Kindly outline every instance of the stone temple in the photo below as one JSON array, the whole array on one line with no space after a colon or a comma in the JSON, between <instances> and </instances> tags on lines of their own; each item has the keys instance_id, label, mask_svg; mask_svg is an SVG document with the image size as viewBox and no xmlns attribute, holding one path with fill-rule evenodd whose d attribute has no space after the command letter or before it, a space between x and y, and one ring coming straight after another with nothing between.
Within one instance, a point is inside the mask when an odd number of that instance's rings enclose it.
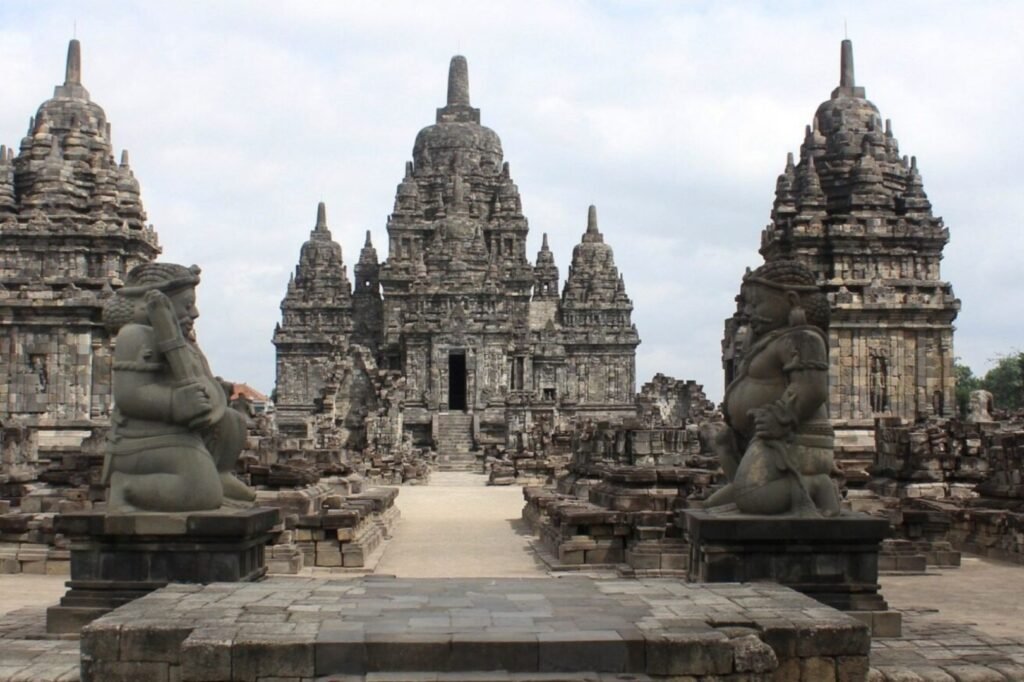
<instances>
[{"instance_id":1,"label":"stone temple","mask_svg":"<svg viewBox=\"0 0 1024 682\"><path fill-rule=\"evenodd\" d=\"M760 252L766 261L786 257L798 259L817 274L819 284L826 290L832 310L830 329L830 415L847 449L873 450L875 417L897 417L912 422L928 416L947 417L955 413L953 361L953 322L961 306L950 284L941 280L940 264L949 233L941 218L934 216L914 158L901 155L889 121L882 122L878 109L855 83L852 43L842 41L840 84L818 108L802 142L798 163L791 154L778 181L770 225L763 231ZM742 310L726 321L723 348L726 383L730 381L744 352L745 322Z\"/></svg>"},{"instance_id":2,"label":"stone temple","mask_svg":"<svg viewBox=\"0 0 1024 682\"><path fill-rule=\"evenodd\" d=\"M81 47L74 39L68 49L65 80L38 109L15 157L13 150L0 145L0 408L0 422L14 422L37 429L43 439L105 424L111 409L111 339L100 321L103 302L133 266L154 259L160 252L156 232L147 224L138 186L124 151L118 163L113 156L110 127L104 110L92 100L82 81Z\"/></svg>"},{"instance_id":3,"label":"stone temple","mask_svg":"<svg viewBox=\"0 0 1024 682\"><path fill-rule=\"evenodd\" d=\"M591 205L581 241L574 248L566 282L559 293L559 272L546 235L534 264L526 256L528 224L497 133L480 124L480 110L470 105L467 62L459 55L450 62L447 105L437 110L436 123L419 132L387 224L389 257L381 264L368 236L355 269L355 287L350 286L339 245L330 238L323 205L282 304L282 322L276 331L278 424L283 433L303 434L305 421L315 410L333 365L353 343L371 349L383 369L400 371L405 380L404 429L419 444L439 441L458 449L489 442L504 442L511 422L522 428L537 418L564 424L573 419L613 420L635 415L635 351L640 339L631 320L632 304Z\"/></svg>"}]
</instances>

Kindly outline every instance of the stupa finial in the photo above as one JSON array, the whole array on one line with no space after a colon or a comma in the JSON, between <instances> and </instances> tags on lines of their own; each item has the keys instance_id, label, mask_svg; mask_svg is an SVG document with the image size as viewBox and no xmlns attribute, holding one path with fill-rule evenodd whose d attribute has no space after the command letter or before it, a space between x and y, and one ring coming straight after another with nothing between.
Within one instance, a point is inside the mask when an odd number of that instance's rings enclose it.
<instances>
[{"instance_id":1,"label":"stupa finial","mask_svg":"<svg viewBox=\"0 0 1024 682\"><path fill-rule=\"evenodd\" d=\"M470 106L469 89L468 66L466 58L460 55L452 56L450 64L448 80L447 106Z\"/></svg>"},{"instance_id":2,"label":"stupa finial","mask_svg":"<svg viewBox=\"0 0 1024 682\"><path fill-rule=\"evenodd\" d=\"M326 208L325 203L322 201L318 203L316 224L315 229L319 230L323 230L327 229L326 212Z\"/></svg>"},{"instance_id":3,"label":"stupa finial","mask_svg":"<svg viewBox=\"0 0 1024 682\"><path fill-rule=\"evenodd\" d=\"M841 67L840 88L852 88L856 87L855 80L854 62L852 41L848 39L844 39L841 44Z\"/></svg>"},{"instance_id":4,"label":"stupa finial","mask_svg":"<svg viewBox=\"0 0 1024 682\"><path fill-rule=\"evenodd\" d=\"M590 205L588 211L587 234L599 234L596 206L594 205Z\"/></svg>"},{"instance_id":5,"label":"stupa finial","mask_svg":"<svg viewBox=\"0 0 1024 682\"><path fill-rule=\"evenodd\" d=\"M82 71L81 62L81 49L80 42L76 39L72 39L69 43L67 55L66 65L65 86L76 85L81 85L81 75Z\"/></svg>"}]
</instances>

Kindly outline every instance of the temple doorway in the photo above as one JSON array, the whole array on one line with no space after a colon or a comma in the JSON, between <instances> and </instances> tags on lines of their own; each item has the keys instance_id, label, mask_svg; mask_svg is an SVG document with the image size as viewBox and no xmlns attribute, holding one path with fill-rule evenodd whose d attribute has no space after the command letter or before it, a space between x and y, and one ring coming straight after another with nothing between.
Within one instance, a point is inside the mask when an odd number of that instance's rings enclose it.
<instances>
[{"instance_id":1,"label":"temple doorway","mask_svg":"<svg viewBox=\"0 0 1024 682\"><path fill-rule=\"evenodd\" d=\"M466 389L466 356L464 352L453 352L449 354L449 386L448 405L450 410L459 410L463 411L467 410Z\"/></svg>"}]
</instances>

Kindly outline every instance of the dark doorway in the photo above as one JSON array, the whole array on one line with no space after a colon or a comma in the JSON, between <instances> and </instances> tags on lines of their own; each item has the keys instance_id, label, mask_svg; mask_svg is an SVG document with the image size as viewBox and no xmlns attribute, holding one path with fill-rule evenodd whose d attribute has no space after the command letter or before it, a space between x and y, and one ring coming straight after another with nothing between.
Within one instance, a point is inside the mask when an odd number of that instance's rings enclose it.
<instances>
[{"instance_id":1,"label":"dark doorway","mask_svg":"<svg viewBox=\"0 0 1024 682\"><path fill-rule=\"evenodd\" d=\"M466 394L466 357L464 353L451 353L449 356L449 387L448 404L450 410L460 410L465 411L467 407Z\"/></svg>"}]
</instances>

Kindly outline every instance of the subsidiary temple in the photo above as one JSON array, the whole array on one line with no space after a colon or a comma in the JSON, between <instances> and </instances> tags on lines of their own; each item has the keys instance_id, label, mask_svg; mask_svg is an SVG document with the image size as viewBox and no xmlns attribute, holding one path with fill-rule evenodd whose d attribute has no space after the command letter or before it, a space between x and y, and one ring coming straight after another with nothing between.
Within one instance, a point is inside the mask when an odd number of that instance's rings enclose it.
<instances>
[{"instance_id":1,"label":"subsidiary temple","mask_svg":"<svg viewBox=\"0 0 1024 682\"><path fill-rule=\"evenodd\" d=\"M766 261L793 257L808 266L828 295L832 316L829 333L830 363L830 415L848 452L874 451L874 419L894 416L912 422L925 418L955 415L953 323L961 306L949 283L941 279L940 262L950 235L941 218L934 216L914 157L902 156L890 120L883 121L876 106L866 98L864 87L856 86L852 44L848 39L842 45L840 82L829 98L819 106L801 144L798 161L791 153L777 183L770 225L762 232L760 251ZM740 310L726 322L723 358L727 383L743 357L746 323Z\"/></svg>"},{"instance_id":2,"label":"subsidiary temple","mask_svg":"<svg viewBox=\"0 0 1024 682\"><path fill-rule=\"evenodd\" d=\"M69 46L64 83L55 87L53 97L40 105L17 152L0 145L0 396L0 421L39 428L43 440L60 440L62 431L80 440L93 427L108 422L112 406L111 377L111 340L100 319L103 304L133 267L156 258L161 249L141 203L139 185L131 169L127 150L115 161L110 126L105 113L83 85L80 44L75 39Z\"/></svg>"},{"instance_id":3,"label":"subsidiary temple","mask_svg":"<svg viewBox=\"0 0 1024 682\"><path fill-rule=\"evenodd\" d=\"M275 329L276 383L269 397L210 366L192 325L209 296L198 265L165 263L125 151L115 160L110 124L83 84L81 45L72 40L63 81L32 117L19 151L0 145L0 597L56 586L53 598L21 609L0 602L0 682L19 680L572 682L863 682L1024 680L1024 638L996 616L1021 601L1011 587L1024 560L1024 413L1008 412L977 391L966 414L957 403L952 325L962 305L939 269L951 232L933 212L916 159L902 154L891 126L855 81L852 42L841 43L838 86L820 106L778 179L768 227L749 231L750 268L737 278L736 306L721 311L724 400L716 406L695 381L658 374L637 379L633 303L593 206L572 209L579 222L544 235L537 255L527 254L528 221L499 138L471 103L467 60L457 55L449 64L446 103L416 136L380 241L367 228L358 254L344 252L325 205L294 208L313 222L282 299ZM975 596L979 570L1006 576Z\"/></svg>"}]
</instances>

